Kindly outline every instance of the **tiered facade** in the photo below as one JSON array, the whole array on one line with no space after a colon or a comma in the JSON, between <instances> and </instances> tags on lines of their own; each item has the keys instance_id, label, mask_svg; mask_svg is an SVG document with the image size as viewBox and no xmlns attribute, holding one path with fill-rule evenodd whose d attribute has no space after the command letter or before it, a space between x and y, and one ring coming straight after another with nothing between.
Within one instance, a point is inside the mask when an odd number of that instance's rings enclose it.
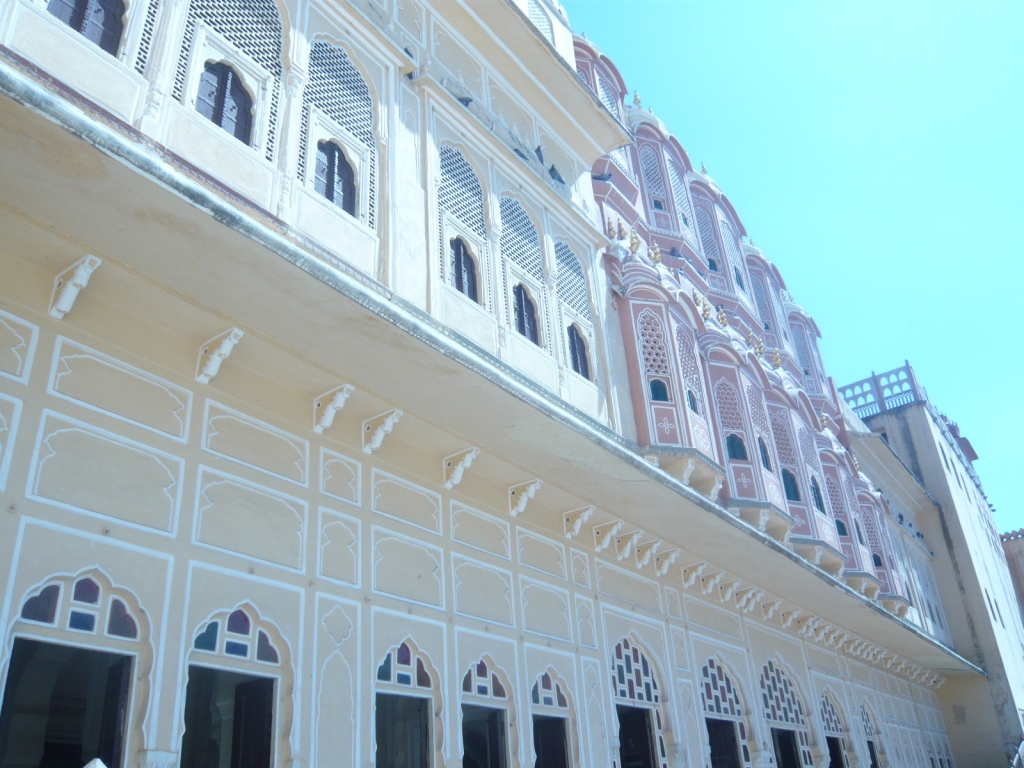
<instances>
[{"instance_id":1,"label":"tiered facade","mask_svg":"<svg viewBox=\"0 0 1024 768\"><path fill-rule=\"evenodd\" d=\"M1020 742L1024 683L1006 645L963 639L949 619L994 622L946 577L974 565L942 536L941 515L912 470L854 412L863 382L840 395L821 362L817 330L718 186L628 89L611 61L572 28L554 0L420 3L416 0L0 0L0 458L2 601L0 768L77 768L96 757L110 768L358 768L582 768L983 766L1007 763ZM1015 611L1003 630L1022 634Z\"/></svg>"}]
</instances>

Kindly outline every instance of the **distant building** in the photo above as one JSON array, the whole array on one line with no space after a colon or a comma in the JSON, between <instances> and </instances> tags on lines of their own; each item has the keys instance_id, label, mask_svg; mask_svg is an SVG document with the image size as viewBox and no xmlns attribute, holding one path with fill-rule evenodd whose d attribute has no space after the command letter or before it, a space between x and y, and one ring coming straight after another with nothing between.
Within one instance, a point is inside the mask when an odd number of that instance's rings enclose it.
<instances>
[{"instance_id":1,"label":"distant building","mask_svg":"<svg viewBox=\"0 0 1024 768\"><path fill-rule=\"evenodd\" d=\"M0 0L0 768L78 768L95 758L114 768L975 768L1010 764L1022 740L1021 621L969 446L929 405L908 367L838 390L823 365L815 322L792 297L778 268L754 244L727 195L628 88L610 59L572 28L555 0L425 3L418 0Z\"/></svg>"},{"instance_id":2,"label":"distant building","mask_svg":"<svg viewBox=\"0 0 1024 768\"><path fill-rule=\"evenodd\" d=\"M1018 530L1000 535L1003 552L1005 556L1017 601L1018 608L1024 613L1024 529Z\"/></svg>"}]
</instances>

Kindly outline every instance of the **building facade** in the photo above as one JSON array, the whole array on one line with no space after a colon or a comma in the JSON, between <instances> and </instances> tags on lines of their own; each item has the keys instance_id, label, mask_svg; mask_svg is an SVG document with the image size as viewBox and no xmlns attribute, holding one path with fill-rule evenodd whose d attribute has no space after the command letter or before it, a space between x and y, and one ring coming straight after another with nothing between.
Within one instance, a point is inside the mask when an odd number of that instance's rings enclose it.
<instances>
[{"instance_id":1,"label":"building facade","mask_svg":"<svg viewBox=\"0 0 1024 768\"><path fill-rule=\"evenodd\" d=\"M947 433L910 407L857 418L861 383L840 394L822 364L816 323L792 298L778 269L754 244L728 197L627 87L612 62L549 0L427 3L404 0L0 0L0 489L1 767L76 768L96 758L110 768L384 768L579 768L1008 766L1022 741L1021 616L1007 609L1005 564L977 534L988 510L968 462L945 476L923 446L940 447ZM1002 615L978 598L987 590L1005 605Z\"/></svg>"}]
</instances>

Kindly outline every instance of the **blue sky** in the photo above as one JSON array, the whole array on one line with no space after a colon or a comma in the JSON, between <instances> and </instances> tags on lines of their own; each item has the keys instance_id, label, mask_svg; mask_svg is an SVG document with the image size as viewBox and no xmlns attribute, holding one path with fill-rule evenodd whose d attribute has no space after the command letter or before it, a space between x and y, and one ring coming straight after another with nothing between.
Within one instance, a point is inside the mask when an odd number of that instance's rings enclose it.
<instances>
[{"instance_id":1,"label":"blue sky","mask_svg":"<svg viewBox=\"0 0 1024 768\"><path fill-rule=\"evenodd\" d=\"M1023 304L1024 247L1018 225L1024 205L1024 2L929 0L703 0L699 2L639 0L562 0L576 33L585 33L617 64L626 82L678 137L696 167L702 162L732 201L757 245L777 264L795 298L819 323L826 366L839 386L910 361L934 404L958 423L981 457L976 465L1002 531L1024 527L1024 505L1014 487L1024 427L1020 398L1024 328L1015 312Z\"/></svg>"}]
</instances>

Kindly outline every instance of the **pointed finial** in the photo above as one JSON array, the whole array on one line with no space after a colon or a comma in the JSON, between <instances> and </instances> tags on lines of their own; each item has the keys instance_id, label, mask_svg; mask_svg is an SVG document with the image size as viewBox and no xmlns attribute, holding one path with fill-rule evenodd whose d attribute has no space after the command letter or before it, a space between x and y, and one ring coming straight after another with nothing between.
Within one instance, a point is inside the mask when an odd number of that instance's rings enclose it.
<instances>
[{"instance_id":1,"label":"pointed finial","mask_svg":"<svg viewBox=\"0 0 1024 768\"><path fill-rule=\"evenodd\" d=\"M772 364L773 368L777 370L782 367L782 362L779 350L778 348L775 348L773 356Z\"/></svg>"},{"instance_id":2,"label":"pointed finial","mask_svg":"<svg viewBox=\"0 0 1024 768\"><path fill-rule=\"evenodd\" d=\"M762 340L758 340L757 351L757 355L760 357L764 357L766 353L766 348Z\"/></svg>"},{"instance_id":3,"label":"pointed finial","mask_svg":"<svg viewBox=\"0 0 1024 768\"><path fill-rule=\"evenodd\" d=\"M825 412L821 412L821 428L823 429L827 428L828 424L828 418Z\"/></svg>"},{"instance_id":4,"label":"pointed finial","mask_svg":"<svg viewBox=\"0 0 1024 768\"><path fill-rule=\"evenodd\" d=\"M695 287L692 294L694 303L699 309L702 299Z\"/></svg>"},{"instance_id":5,"label":"pointed finial","mask_svg":"<svg viewBox=\"0 0 1024 768\"><path fill-rule=\"evenodd\" d=\"M630 241L629 250L631 254L635 255L638 251L640 247L640 241L638 236L635 230L631 228L630 233Z\"/></svg>"},{"instance_id":6,"label":"pointed finial","mask_svg":"<svg viewBox=\"0 0 1024 768\"><path fill-rule=\"evenodd\" d=\"M622 240L626 239L627 234L623 223L621 219L618 221L617 232L617 239Z\"/></svg>"},{"instance_id":7,"label":"pointed finial","mask_svg":"<svg viewBox=\"0 0 1024 768\"><path fill-rule=\"evenodd\" d=\"M707 175L707 170L705 165L703 161L701 163L701 170L702 174Z\"/></svg>"},{"instance_id":8,"label":"pointed finial","mask_svg":"<svg viewBox=\"0 0 1024 768\"><path fill-rule=\"evenodd\" d=\"M752 247L753 246L755 245L754 240L752 236L750 236L749 239L749 243Z\"/></svg>"},{"instance_id":9,"label":"pointed finial","mask_svg":"<svg viewBox=\"0 0 1024 768\"><path fill-rule=\"evenodd\" d=\"M860 467L859 462L856 456L852 456L854 465L856 470L860 473Z\"/></svg>"},{"instance_id":10,"label":"pointed finial","mask_svg":"<svg viewBox=\"0 0 1024 768\"><path fill-rule=\"evenodd\" d=\"M706 299L702 299L702 319L706 322L710 319L711 313L711 306Z\"/></svg>"},{"instance_id":11,"label":"pointed finial","mask_svg":"<svg viewBox=\"0 0 1024 768\"><path fill-rule=\"evenodd\" d=\"M658 245L657 242L652 242L652 248L651 259L654 264L660 264L662 261L662 254Z\"/></svg>"},{"instance_id":12,"label":"pointed finial","mask_svg":"<svg viewBox=\"0 0 1024 768\"><path fill-rule=\"evenodd\" d=\"M635 90L634 92L633 101L634 105L635 105L639 107L641 104L641 100L637 92Z\"/></svg>"},{"instance_id":13,"label":"pointed finial","mask_svg":"<svg viewBox=\"0 0 1024 768\"><path fill-rule=\"evenodd\" d=\"M607 234L610 238L615 239L616 231L615 227L612 221L611 216L607 220Z\"/></svg>"},{"instance_id":14,"label":"pointed finial","mask_svg":"<svg viewBox=\"0 0 1024 768\"><path fill-rule=\"evenodd\" d=\"M718 310L717 318L720 325L724 328L729 326L729 321L723 306L719 305Z\"/></svg>"},{"instance_id":15,"label":"pointed finial","mask_svg":"<svg viewBox=\"0 0 1024 768\"><path fill-rule=\"evenodd\" d=\"M756 339L752 329L748 331L747 342L748 346L752 349L756 349Z\"/></svg>"}]
</instances>

